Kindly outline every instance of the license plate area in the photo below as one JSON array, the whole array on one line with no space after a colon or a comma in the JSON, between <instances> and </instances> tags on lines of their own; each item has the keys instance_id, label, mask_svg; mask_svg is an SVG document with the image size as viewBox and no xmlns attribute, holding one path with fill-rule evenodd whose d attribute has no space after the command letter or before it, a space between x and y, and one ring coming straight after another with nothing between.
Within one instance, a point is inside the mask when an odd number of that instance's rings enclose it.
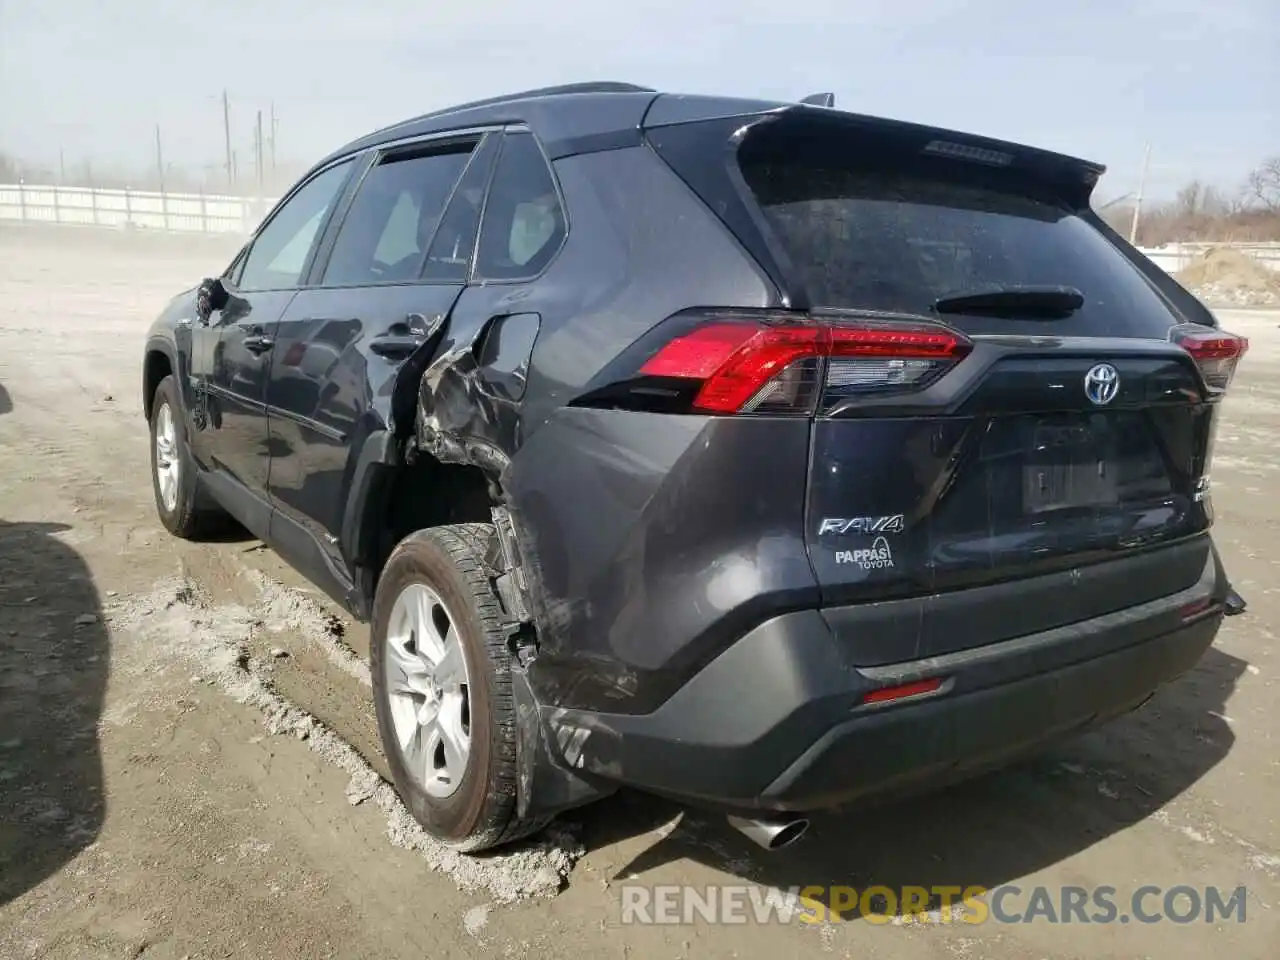
<instances>
[{"instance_id":1,"label":"license plate area","mask_svg":"<svg viewBox=\"0 0 1280 960\"><path fill-rule=\"evenodd\" d=\"M1038 515L1055 511L1116 505L1119 499L1119 466L1115 461L1109 431L1103 431L1104 437L1099 437L1089 420L1084 418L1055 418L1036 423L1032 428L1023 468L1023 507L1026 514Z\"/></svg>"}]
</instances>

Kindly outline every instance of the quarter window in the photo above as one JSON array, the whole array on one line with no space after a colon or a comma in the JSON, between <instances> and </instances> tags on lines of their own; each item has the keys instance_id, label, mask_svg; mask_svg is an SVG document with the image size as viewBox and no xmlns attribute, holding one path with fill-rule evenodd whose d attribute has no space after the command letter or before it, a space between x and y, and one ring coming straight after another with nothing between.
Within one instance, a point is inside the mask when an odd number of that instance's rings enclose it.
<instances>
[{"instance_id":1,"label":"quarter window","mask_svg":"<svg viewBox=\"0 0 1280 960\"><path fill-rule=\"evenodd\" d=\"M527 133L514 133L505 138L485 210L476 273L485 279L518 279L536 275L544 269L559 250L566 231L564 215L550 170L534 137Z\"/></svg>"}]
</instances>

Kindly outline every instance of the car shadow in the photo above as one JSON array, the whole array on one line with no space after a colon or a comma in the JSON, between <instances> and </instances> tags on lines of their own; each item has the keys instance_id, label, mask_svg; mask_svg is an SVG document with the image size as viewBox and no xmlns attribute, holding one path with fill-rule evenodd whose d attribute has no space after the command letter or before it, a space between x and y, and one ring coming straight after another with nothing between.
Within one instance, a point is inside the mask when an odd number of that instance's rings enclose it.
<instances>
[{"instance_id":1,"label":"car shadow","mask_svg":"<svg viewBox=\"0 0 1280 960\"><path fill-rule=\"evenodd\" d=\"M198 537L199 542L213 544L251 544L251 548L257 548L262 546L262 542L236 520L228 515L218 517L216 522L201 530Z\"/></svg>"},{"instance_id":2,"label":"car shadow","mask_svg":"<svg viewBox=\"0 0 1280 960\"><path fill-rule=\"evenodd\" d=\"M109 641L97 592L85 560L55 535L71 528L61 523L0 522L0 907L26 892L53 874L95 840L104 820L105 798L98 730L110 665Z\"/></svg>"},{"instance_id":3,"label":"car shadow","mask_svg":"<svg viewBox=\"0 0 1280 960\"><path fill-rule=\"evenodd\" d=\"M0 384L0 415L6 414L11 412L13 407L11 398L7 390L1 382Z\"/></svg>"},{"instance_id":4,"label":"car shadow","mask_svg":"<svg viewBox=\"0 0 1280 960\"><path fill-rule=\"evenodd\" d=\"M1065 740L1035 758L932 794L815 817L807 835L793 846L770 854L760 849L715 816L626 792L581 812L587 849L595 849L651 831L679 816L679 825L616 871L615 882L678 860L694 861L736 878L784 890L809 887L853 887L860 893L873 885L899 891L904 887L995 887L1028 876L1080 853L1157 812L1207 774L1229 753L1235 737L1224 717L1226 704L1248 664L1214 647L1190 672L1161 690L1144 707L1084 735ZM877 912L899 913L890 900L872 906ZM858 916L845 907L842 920ZM813 897L831 908L829 897Z\"/></svg>"}]
</instances>

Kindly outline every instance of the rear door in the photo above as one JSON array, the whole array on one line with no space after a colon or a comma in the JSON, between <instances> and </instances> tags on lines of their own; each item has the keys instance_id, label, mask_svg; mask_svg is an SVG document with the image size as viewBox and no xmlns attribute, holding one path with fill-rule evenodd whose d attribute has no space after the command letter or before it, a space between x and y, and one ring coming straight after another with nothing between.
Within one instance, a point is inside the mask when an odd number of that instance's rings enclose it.
<instances>
[{"instance_id":1,"label":"rear door","mask_svg":"<svg viewBox=\"0 0 1280 960\"><path fill-rule=\"evenodd\" d=\"M865 662L904 660L1050 628L1174 593L1195 583L1209 555L1208 465L1217 395L1188 351L1171 340L1182 320L1142 274L1078 210L1088 186L1033 156L938 140L934 131L858 121L844 126L823 120L762 126L743 140L737 162L763 238L812 311L838 331L871 327L898 330L874 350L830 357L812 428L805 522L811 561L828 606L880 600L884 615L882 642L859 644ZM980 588L973 610L941 596L960 588ZM930 597L904 607L894 599Z\"/></svg>"},{"instance_id":2,"label":"rear door","mask_svg":"<svg viewBox=\"0 0 1280 960\"><path fill-rule=\"evenodd\" d=\"M317 561L348 573L340 538L365 439L386 428L401 434L412 428L414 390L404 392L399 407L393 389L403 371L415 382L436 343L467 276L494 145L476 135L399 147L382 152L369 168L313 272L314 282L292 299L277 329L267 401L272 412L270 492L276 512L271 533L282 551L307 570Z\"/></svg>"}]
</instances>

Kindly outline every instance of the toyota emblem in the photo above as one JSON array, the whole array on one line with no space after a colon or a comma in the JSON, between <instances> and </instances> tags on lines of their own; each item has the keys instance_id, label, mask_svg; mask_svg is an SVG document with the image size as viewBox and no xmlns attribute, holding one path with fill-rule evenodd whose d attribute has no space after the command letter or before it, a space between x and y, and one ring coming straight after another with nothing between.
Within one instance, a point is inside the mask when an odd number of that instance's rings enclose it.
<instances>
[{"instance_id":1,"label":"toyota emblem","mask_svg":"<svg viewBox=\"0 0 1280 960\"><path fill-rule=\"evenodd\" d=\"M1085 394L1092 403L1098 406L1108 405L1117 395L1120 384L1120 378L1117 369L1109 363L1099 363L1090 368L1084 379Z\"/></svg>"}]
</instances>

